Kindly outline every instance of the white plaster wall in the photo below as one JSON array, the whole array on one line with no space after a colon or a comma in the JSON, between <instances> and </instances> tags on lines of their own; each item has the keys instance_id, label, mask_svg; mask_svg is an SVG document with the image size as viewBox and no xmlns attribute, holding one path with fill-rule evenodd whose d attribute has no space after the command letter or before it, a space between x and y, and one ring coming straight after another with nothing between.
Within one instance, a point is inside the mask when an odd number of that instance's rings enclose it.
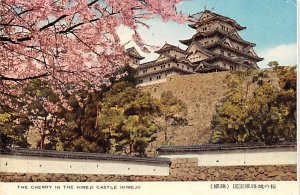
<instances>
[{"instance_id":1,"label":"white plaster wall","mask_svg":"<svg viewBox=\"0 0 300 195\"><path fill-rule=\"evenodd\" d=\"M197 27L196 31L199 32L203 32L203 28L206 27L207 27L207 31L214 30L218 28L219 26L220 28L219 21L213 21L208 24L204 24Z\"/></svg>"},{"instance_id":2,"label":"white plaster wall","mask_svg":"<svg viewBox=\"0 0 300 195\"><path fill-rule=\"evenodd\" d=\"M73 159L48 158L44 157L17 156L9 155L0 155L0 172L6 172L29 173L55 173L78 174L99 174L130 175L142 175L165 176L169 175L169 164L161 164L147 163L137 162L115 161L99 161L95 160Z\"/></svg>"},{"instance_id":3,"label":"white plaster wall","mask_svg":"<svg viewBox=\"0 0 300 195\"><path fill-rule=\"evenodd\" d=\"M177 58L184 57L185 55L186 54L182 54L182 53L175 50L172 50L168 52L170 55L175 57L176 54Z\"/></svg>"},{"instance_id":4,"label":"white plaster wall","mask_svg":"<svg viewBox=\"0 0 300 195\"><path fill-rule=\"evenodd\" d=\"M167 80L168 79L164 78L152 81L149 81L150 76L148 76L144 78L143 79L144 82L140 84L136 85L139 86L144 86L156 84L166 82Z\"/></svg>"},{"instance_id":5,"label":"white plaster wall","mask_svg":"<svg viewBox=\"0 0 300 195\"><path fill-rule=\"evenodd\" d=\"M297 155L296 151L291 151L282 149L276 150L265 149L263 150L249 150L245 151L241 150L233 151L227 151L203 152L198 154L194 153L173 155L162 155L159 157L164 157L172 159L181 158L198 158L198 166L239 166L246 165L244 166L253 165L278 165L293 164L297 164Z\"/></svg>"}]
</instances>

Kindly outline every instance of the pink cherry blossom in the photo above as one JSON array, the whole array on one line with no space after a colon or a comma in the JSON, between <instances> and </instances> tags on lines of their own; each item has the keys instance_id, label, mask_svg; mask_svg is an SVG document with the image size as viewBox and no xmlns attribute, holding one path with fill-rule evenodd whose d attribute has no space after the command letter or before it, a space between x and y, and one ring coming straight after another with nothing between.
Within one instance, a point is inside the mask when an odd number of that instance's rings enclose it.
<instances>
[{"instance_id":1,"label":"pink cherry blossom","mask_svg":"<svg viewBox=\"0 0 300 195\"><path fill-rule=\"evenodd\" d=\"M28 95L21 97L22 90L30 80L38 78L48 82L60 99L60 105L67 109L71 109L64 97L63 90L70 94L75 93L81 89L92 91L99 90L102 84L110 84L108 76L123 66L126 57L124 46L120 41L117 30L120 26L126 26L134 31L133 40L146 52L149 47L144 41L138 30L139 25L148 27L147 20L158 16L164 21L187 22L187 16L176 11L176 7L182 0L102 0L16 0L0 0L0 105L17 108L10 98L11 96L19 98L19 102L32 103L35 98ZM31 118L36 126L42 126L42 120L37 118L38 110L28 111L28 104L19 109L22 114L32 114ZM60 108L52 102L44 98L41 102L48 113L55 112ZM57 123L64 124L61 120L50 118ZM90 89L85 85L86 81L91 85Z\"/></svg>"}]
</instances>

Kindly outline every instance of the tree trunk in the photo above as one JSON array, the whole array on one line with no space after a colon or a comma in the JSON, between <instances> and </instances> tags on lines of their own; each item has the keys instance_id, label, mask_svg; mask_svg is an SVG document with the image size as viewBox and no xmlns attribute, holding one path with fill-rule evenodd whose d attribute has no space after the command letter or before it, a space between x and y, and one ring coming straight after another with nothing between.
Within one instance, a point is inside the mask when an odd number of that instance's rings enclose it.
<instances>
[{"instance_id":1,"label":"tree trunk","mask_svg":"<svg viewBox=\"0 0 300 195\"><path fill-rule=\"evenodd\" d=\"M133 145L134 144L130 143L130 149L129 153L131 156L132 153Z\"/></svg>"}]
</instances>

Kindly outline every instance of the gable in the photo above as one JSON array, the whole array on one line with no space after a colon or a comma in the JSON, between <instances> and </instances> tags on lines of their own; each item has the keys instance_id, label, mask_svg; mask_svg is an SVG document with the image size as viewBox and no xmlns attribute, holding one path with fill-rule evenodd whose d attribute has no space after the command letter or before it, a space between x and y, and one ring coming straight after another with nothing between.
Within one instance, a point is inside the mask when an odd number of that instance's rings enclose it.
<instances>
[{"instance_id":1,"label":"gable","mask_svg":"<svg viewBox=\"0 0 300 195\"><path fill-rule=\"evenodd\" d=\"M190 53L186 56L188 56L192 53L200 52L201 53L206 56L210 57L212 55L208 54L208 52L199 44L201 43L196 43L195 41L193 42L192 43L187 49L187 52Z\"/></svg>"},{"instance_id":2,"label":"gable","mask_svg":"<svg viewBox=\"0 0 300 195\"><path fill-rule=\"evenodd\" d=\"M137 56L141 56L140 55L135 48L129 52L132 54Z\"/></svg>"},{"instance_id":3,"label":"gable","mask_svg":"<svg viewBox=\"0 0 300 195\"><path fill-rule=\"evenodd\" d=\"M167 43L163 44L165 45L159 50L161 50L172 47L173 46Z\"/></svg>"},{"instance_id":4,"label":"gable","mask_svg":"<svg viewBox=\"0 0 300 195\"><path fill-rule=\"evenodd\" d=\"M170 59L170 57L166 55L162 54L154 61L158 62L163 61Z\"/></svg>"},{"instance_id":5,"label":"gable","mask_svg":"<svg viewBox=\"0 0 300 195\"><path fill-rule=\"evenodd\" d=\"M247 54L253 56L258 57L258 56L252 47L250 47L246 49L245 52Z\"/></svg>"},{"instance_id":6,"label":"gable","mask_svg":"<svg viewBox=\"0 0 300 195\"><path fill-rule=\"evenodd\" d=\"M237 31L233 31L235 32L231 33L231 37L238 39L242 39L238 33Z\"/></svg>"},{"instance_id":7,"label":"gable","mask_svg":"<svg viewBox=\"0 0 300 195\"><path fill-rule=\"evenodd\" d=\"M209 12L203 12L199 19L199 21L204 20L210 19L211 18L215 16L211 13Z\"/></svg>"},{"instance_id":8,"label":"gable","mask_svg":"<svg viewBox=\"0 0 300 195\"><path fill-rule=\"evenodd\" d=\"M222 43L227 46L230 47L234 47L234 46L231 41L230 39L226 38Z\"/></svg>"}]
</instances>

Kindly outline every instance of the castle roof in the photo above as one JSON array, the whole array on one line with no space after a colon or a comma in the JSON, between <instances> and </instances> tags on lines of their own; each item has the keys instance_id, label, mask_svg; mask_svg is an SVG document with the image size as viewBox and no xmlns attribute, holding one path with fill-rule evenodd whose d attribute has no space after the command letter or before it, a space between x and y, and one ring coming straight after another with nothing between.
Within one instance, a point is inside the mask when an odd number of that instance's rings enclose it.
<instances>
[{"instance_id":1,"label":"castle roof","mask_svg":"<svg viewBox=\"0 0 300 195\"><path fill-rule=\"evenodd\" d=\"M131 47L131 48L126 49L126 53L130 56L136 58L140 60L144 59L146 57L141 56L137 50L136 51L135 47Z\"/></svg>"},{"instance_id":2,"label":"castle roof","mask_svg":"<svg viewBox=\"0 0 300 195\"><path fill-rule=\"evenodd\" d=\"M170 44L169 43L165 43L163 47L156 51L154 52L159 54L164 52L167 51L172 50L172 49L184 54L186 54L186 51L185 51L178 47Z\"/></svg>"},{"instance_id":3,"label":"castle roof","mask_svg":"<svg viewBox=\"0 0 300 195\"><path fill-rule=\"evenodd\" d=\"M217 47L221 47L232 51L240 54L246 57L254 60L258 62L259 61L263 61L261 60L265 59L257 56L251 55L246 53L247 50L241 51L243 50L239 50L235 48L228 46L227 46L224 44L223 44L226 38L225 36L224 38L219 41L209 45L205 46L203 46L207 49L209 49ZM255 53L254 53L255 55L257 54Z\"/></svg>"},{"instance_id":4,"label":"castle roof","mask_svg":"<svg viewBox=\"0 0 300 195\"><path fill-rule=\"evenodd\" d=\"M206 36L208 36L214 34L219 34L221 35L229 38L240 43L242 43L246 45L251 45L252 47L256 46L256 44L251 42L246 41L242 39L234 37L233 34L236 32L234 31L229 33L221 30L220 29L216 29L212 31L203 32L199 32L194 35L193 36L192 38L184 40L180 40L181 43L188 46L195 40L199 39L197 38L202 38Z\"/></svg>"},{"instance_id":5,"label":"castle roof","mask_svg":"<svg viewBox=\"0 0 300 195\"><path fill-rule=\"evenodd\" d=\"M122 161L144 162L153 163L163 164L167 164L170 163L170 160L166 158L160 158L162 157L154 158L144 158L131 156L123 155L114 155L101 153L97 153L75 152L64 151L44 150L36 149L18 148L3 148L5 149L0 149L0 153L8 155L27 156L48 157L52 158L56 158L77 159L84 159L101 160Z\"/></svg>"},{"instance_id":6,"label":"castle roof","mask_svg":"<svg viewBox=\"0 0 300 195\"><path fill-rule=\"evenodd\" d=\"M156 150L161 154L168 154L173 153L171 154L180 153L187 153L187 152L191 153L195 153L209 151L219 151L238 150L242 150L249 149L247 150L254 149L272 149L285 148L289 148L295 151L297 146L296 142L285 142L279 143L272 145L267 145L266 143L258 142L248 142L246 143L233 143L213 144L194 145L186 146L162 146Z\"/></svg>"},{"instance_id":7,"label":"castle roof","mask_svg":"<svg viewBox=\"0 0 300 195\"><path fill-rule=\"evenodd\" d=\"M208 56L213 56L214 54L213 52L203 47L199 42L195 41L193 41L186 50L186 51L190 51L188 50L194 45L196 45L200 50L202 52ZM187 53L189 54L185 57L187 57L192 53Z\"/></svg>"},{"instance_id":8,"label":"castle roof","mask_svg":"<svg viewBox=\"0 0 300 195\"><path fill-rule=\"evenodd\" d=\"M198 26L214 20L217 20L225 22L235 27L236 29L241 30L246 29L246 27L243 27L240 25L234 20L228 17L224 16L221 15L208 10L206 10L200 13L201 14L200 17L196 23L188 25L192 28L196 29ZM207 14L211 16L211 17L205 19L201 16L205 16L203 15Z\"/></svg>"}]
</instances>

